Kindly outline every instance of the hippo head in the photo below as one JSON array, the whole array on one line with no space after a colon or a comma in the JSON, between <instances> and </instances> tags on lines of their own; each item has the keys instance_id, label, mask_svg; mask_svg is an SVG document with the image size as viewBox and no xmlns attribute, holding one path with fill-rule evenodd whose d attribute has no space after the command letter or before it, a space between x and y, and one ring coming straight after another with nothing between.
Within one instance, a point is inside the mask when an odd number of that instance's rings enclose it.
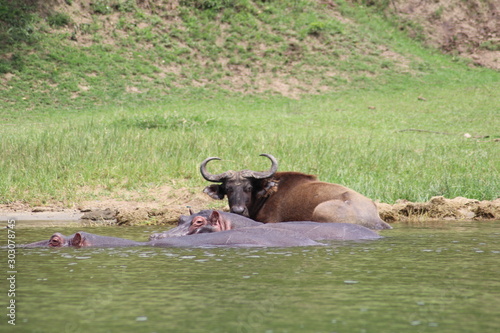
<instances>
[{"instance_id":1,"label":"hippo head","mask_svg":"<svg viewBox=\"0 0 500 333\"><path fill-rule=\"evenodd\" d=\"M214 210L208 218L208 219L202 216L198 216L194 217L192 221L188 231L188 235L196 234L201 233L207 233L223 231L232 229L232 225L230 221L223 217L219 212Z\"/></svg>"},{"instance_id":2,"label":"hippo head","mask_svg":"<svg viewBox=\"0 0 500 333\"><path fill-rule=\"evenodd\" d=\"M60 233L54 233L50 238L48 244L49 247L61 247L68 246L69 239L65 236Z\"/></svg>"}]
</instances>

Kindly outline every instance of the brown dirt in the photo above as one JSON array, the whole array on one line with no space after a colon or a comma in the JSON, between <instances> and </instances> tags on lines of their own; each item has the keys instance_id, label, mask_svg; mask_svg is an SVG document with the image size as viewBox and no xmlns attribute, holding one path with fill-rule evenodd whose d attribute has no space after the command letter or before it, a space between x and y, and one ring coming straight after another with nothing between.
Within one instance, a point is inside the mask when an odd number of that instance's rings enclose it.
<instances>
[{"instance_id":1,"label":"brown dirt","mask_svg":"<svg viewBox=\"0 0 500 333\"><path fill-rule=\"evenodd\" d=\"M214 201L201 192L201 188L195 190L184 188L175 189L169 186L163 186L158 188L137 192L130 191L126 192L120 191L119 195L101 196L93 200L79 202L69 207L60 203L53 203L41 206L32 206L18 202L0 205L0 220L13 217L19 220L59 220L67 218L73 220L81 218L89 222L93 225L100 224L139 225L150 224L175 224L179 216L188 214L189 208L195 211L208 208L228 209L226 201ZM426 203L417 203L401 200L392 205L384 203L377 203L381 218L389 223L400 222L411 222L435 220L500 220L500 198L492 201L481 201L459 197L452 199L447 199L443 197L434 197Z\"/></svg>"},{"instance_id":2,"label":"brown dirt","mask_svg":"<svg viewBox=\"0 0 500 333\"><path fill-rule=\"evenodd\" d=\"M62 219L66 217L71 220L80 218L96 224L111 224L115 223L128 225L141 224L162 224L175 223L180 215L189 213L189 207L195 211L208 208L224 208L225 202L215 202L199 190L195 193L190 189L184 188L175 189L166 185L161 187L138 191L125 191L121 190L117 193L99 195L99 190L82 189L79 193L83 196L91 194L96 199L83 201L69 205L64 203L54 202L38 206L33 206L20 202L0 205L0 221L18 217L24 220L49 220L53 218Z\"/></svg>"},{"instance_id":3,"label":"brown dirt","mask_svg":"<svg viewBox=\"0 0 500 333\"><path fill-rule=\"evenodd\" d=\"M428 45L438 48L447 53L458 55L471 59L473 64L500 70L500 1L494 0L391 0L392 5L389 10L393 11L405 21L415 23L422 31L413 30L414 35L421 34Z\"/></svg>"},{"instance_id":4,"label":"brown dirt","mask_svg":"<svg viewBox=\"0 0 500 333\"><path fill-rule=\"evenodd\" d=\"M401 200L392 205L381 203L377 203L378 208L381 218L387 222L411 222L427 220L500 220L500 198L492 201L482 201L458 197L451 199L447 199L441 196L432 197L428 202L421 203L417 203Z\"/></svg>"},{"instance_id":5,"label":"brown dirt","mask_svg":"<svg viewBox=\"0 0 500 333\"><path fill-rule=\"evenodd\" d=\"M105 196L89 201L84 201L75 206L75 208L85 213L84 218L90 215L90 219L95 220L101 220L98 214L96 218L91 216L94 211L102 211L108 209L114 212L114 217L118 224L135 224L139 223L154 224L158 224L175 223L180 215L184 214L188 214L190 208L195 211L199 211L208 207L214 207L214 202L199 189L197 192L182 187L178 189L166 185L161 187L148 190L144 193L140 193L131 191L124 193L122 190L119 196L125 199L116 199L112 197ZM224 203L222 202L217 202L220 209Z\"/></svg>"}]
</instances>

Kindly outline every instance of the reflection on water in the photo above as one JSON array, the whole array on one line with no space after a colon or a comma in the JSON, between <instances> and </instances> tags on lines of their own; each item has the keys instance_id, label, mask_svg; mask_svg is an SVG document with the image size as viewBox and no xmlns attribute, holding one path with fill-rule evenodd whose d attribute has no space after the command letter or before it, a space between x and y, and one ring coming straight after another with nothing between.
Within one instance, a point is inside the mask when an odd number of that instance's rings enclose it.
<instances>
[{"instance_id":1,"label":"reflection on water","mask_svg":"<svg viewBox=\"0 0 500 333\"><path fill-rule=\"evenodd\" d=\"M450 223L397 225L394 230L385 231L383 240L357 243L335 243L327 247L230 249L226 248L190 249L146 248L19 249L17 255L17 329L24 332L129 332L405 332L498 332L500 328L500 277L500 222ZM159 228L87 228L89 232L142 240ZM55 231L51 228L35 229L18 229L16 242L26 243L47 238ZM72 234L76 229L57 229L65 234ZM1 245L5 245L6 235L2 230Z\"/></svg>"}]
</instances>

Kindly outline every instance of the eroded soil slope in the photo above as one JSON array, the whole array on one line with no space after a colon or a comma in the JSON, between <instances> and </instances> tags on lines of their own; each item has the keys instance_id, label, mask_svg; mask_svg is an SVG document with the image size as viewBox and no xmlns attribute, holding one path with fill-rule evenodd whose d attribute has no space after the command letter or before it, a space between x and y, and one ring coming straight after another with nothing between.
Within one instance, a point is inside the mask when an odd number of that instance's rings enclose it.
<instances>
[{"instance_id":1,"label":"eroded soil slope","mask_svg":"<svg viewBox=\"0 0 500 333\"><path fill-rule=\"evenodd\" d=\"M423 38L426 44L440 49L445 52L471 58L474 64L500 70L500 1L494 0L391 0L392 5L389 10L394 12L405 21L414 22L413 36Z\"/></svg>"}]
</instances>

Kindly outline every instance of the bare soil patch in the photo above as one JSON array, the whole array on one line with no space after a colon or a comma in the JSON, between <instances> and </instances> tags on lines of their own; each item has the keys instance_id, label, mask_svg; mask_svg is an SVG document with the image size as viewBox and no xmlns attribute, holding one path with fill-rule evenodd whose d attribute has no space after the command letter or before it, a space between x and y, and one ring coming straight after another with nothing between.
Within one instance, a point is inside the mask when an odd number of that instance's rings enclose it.
<instances>
[{"instance_id":1,"label":"bare soil patch","mask_svg":"<svg viewBox=\"0 0 500 333\"><path fill-rule=\"evenodd\" d=\"M422 29L421 33L415 30L414 34L423 34L425 42L432 47L436 47L447 53L459 55L471 59L475 65L487 67L500 70L500 3L496 0L392 0L392 11L405 20L414 22Z\"/></svg>"},{"instance_id":2,"label":"bare soil patch","mask_svg":"<svg viewBox=\"0 0 500 333\"><path fill-rule=\"evenodd\" d=\"M496 220L500 219L500 198L492 201L482 201L460 197L452 199L448 199L441 196L432 197L428 202L420 203L411 202L404 200L400 200L392 205L384 203L377 203L379 213L382 219L387 222L411 222L427 220Z\"/></svg>"},{"instance_id":3,"label":"bare soil patch","mask_svg":"<svg viewBox=\"0 0 500 333\"><path fill-rule=\"evenodd\" d=\"M156 188L138 191L121 191L106 195L99 195L99 190L82 189L80 193L92 194L95 199L82 201L71 204L59 202L53 202L42 205L33 206L22 202L16 202L0 205L0 222L12 218L27 220L42 220L49 221L53 219L84 220L94 224L113 224L126 225L149 224L165 224L176 223L179 216L188 214L190 209L197 211L214 206L214 201L202 193L201 189L195 194L191 189L183 188L176 189L167 185ZM220 210L226 202L215 202Z\"/></svg>"},{"instance_id":4,"label":"bare soil patch","mask_svg":"<svg viewBox=\"0 0 500 333\"><path fill-rule=\"evenodd\" d=\"M120 197L114 196L102 196L92 200L82 201L71 206L61 203L52 203L41 206L32 206L19 202L0 205L0 221L5 221L9 218L15 218L19 220L42 220L46 221L66 219L87 221L92 225L117 225L175 224L179 216L188 214L190 208L194 211L210 208L228 210L227 201L214 201L207 196L199 189L195 192L191 189L183 188L175 189L169 186L163 186L143 192L120 191ZM418 203L401 200L393 204L377 203L379 213L382 219L388 223L442 220L500 220L500 198L492 201L481 201L459 197L452 199L441 197L433 197L428 202Z\"/></svg>"}]
</instances>

